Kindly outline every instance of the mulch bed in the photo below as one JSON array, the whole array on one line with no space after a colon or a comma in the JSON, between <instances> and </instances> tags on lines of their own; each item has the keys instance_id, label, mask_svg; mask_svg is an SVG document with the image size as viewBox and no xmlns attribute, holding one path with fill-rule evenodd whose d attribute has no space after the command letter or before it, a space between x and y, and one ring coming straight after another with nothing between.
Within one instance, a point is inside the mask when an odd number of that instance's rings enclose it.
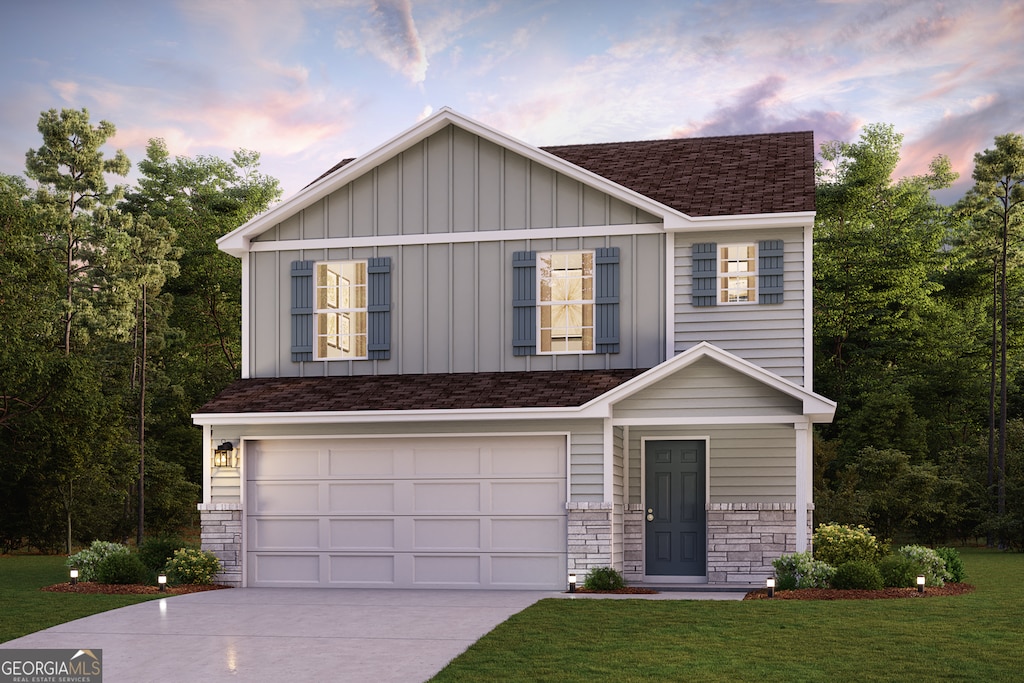
<instances>
[{"instance_id":1,"label":"mulch bed","mask_svg":"<svg viewBox=\"0 0 1024 683\"><path fill-rule=\"evenodd\" d=\"M960 595L974 591L974 585L959 583L947 583L942 587L926 587L923 593L918 593L916 588L888 588L880 590L860 590L820 589L776 590L773 600L865 600L886 599L919 598ZM745 600L768 599L768 589L760 589L746 594Z\"/></svg>"},{"instance_id":2,"label":"mulch bed","mask_svg":"<svg viewBox=\"0 0 1024 683\"><path fill-rule=\"evenodd\" d=\"M118 595L133 594L157 594L161 592L157 586L135 584L119 585L80 581L75 585L65 582L41 588L42 591L51 592L88 594L114 594ZM177 595L197 592L230 588L229 586L209 584L201 585L193 585L167 585L164 595Z\"/></svg>"},{"instance_id":3,"label":"mulch bed","mask_svg":"<svg viewBox=\"0 0 1024 683\"><path fill-rule=\"evenodd\" d=\"M592 590L581 587L578 587L575 592L578 593L603 594L657 594L659 591L647 588L628 586L623 588L615 590Z\"/></svg>"}]
</instances>

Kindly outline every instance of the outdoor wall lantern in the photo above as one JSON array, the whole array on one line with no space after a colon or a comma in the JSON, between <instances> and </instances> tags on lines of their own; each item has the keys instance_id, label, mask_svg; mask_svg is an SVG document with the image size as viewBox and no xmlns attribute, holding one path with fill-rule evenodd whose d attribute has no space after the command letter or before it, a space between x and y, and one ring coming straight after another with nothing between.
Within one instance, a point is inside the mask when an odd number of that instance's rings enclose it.
<instances>
[{"instance_id":1,"label":"outdoor wall lantern","mask_svg":"<svg viewBox=\"0 0 1024 683\"><path fill-rule=\"evenodd\" d=\"M72 567L70 570L70 585L76 586L78 581L79 576L79 572L78 568Z\"/></svg>"},{"instance_id":2,"label":"outdoor wall lantern","mask_svg":"<svg viewBox=\"0 0 1024 683\"><path fill-rule=\"evenodd\" d=\"M238 454L231 441L226 441L215 448L214 455L214 467L226 467L238 468Z\"/></svg>"},{"instance_id":3,"label":"outdoor wall lantern","mask_svg":"<svg viewBox=\"0 0 1024 683\"><path fill-rule=\"evenodd\" d=\"M770 577L766 579L766 586L768 593L768 598L773 598L775 591L775 577Z\"/></svg>"},{"instance_id":4,"label":"outdoor wall lantern","mask_svg":"<svg viewBox=\"0 0 1024 683\"><path fill-rule=\"evenodd\" d=\"M568 583L569 593L575 593L577 584L577 577L575 573L570 573L568 577Z\"/></svg>"},{"instance_id":5,"label":"outdoor wall lantern","mask_svg":"<svg viewBox=\"0 0 1024 683\"><path fill-rule=\"evenodd\" d=\"M917 582L917 592L923 594L926 581L926 577L923 575L918 575L916 580Z\"/></svg>"},{"instance_id":6,"label":"outdoor wall lantern","mask_svg":"<svg viewBox=\"0 0 1024 683\"><path fill-rule=\"evenodd\" d=\"M158 574L158 580L159 588L160 592L166 592L167 576L164 574Z\"/></svg>"}]
</instances>

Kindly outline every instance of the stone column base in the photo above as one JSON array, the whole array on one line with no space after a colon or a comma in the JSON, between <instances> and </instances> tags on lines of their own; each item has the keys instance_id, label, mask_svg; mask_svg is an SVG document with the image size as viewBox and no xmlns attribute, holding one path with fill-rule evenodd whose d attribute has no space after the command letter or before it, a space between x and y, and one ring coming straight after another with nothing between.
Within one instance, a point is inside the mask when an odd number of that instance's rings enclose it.
<instances>
[{"instance_id":1,"label":"stone column base","mask_svg":"<svg viewBox=\"0 0 1024 683\"><path fill-rule=\"evenodd\" d=\"M797 510L794 503L712 503L707 506L708 543L708 583L763 583L766 578L774 574L773 561L782 555L796 553ZM803 524L808 525L808 538L810 538L811 515L809 509Z\"/></svg>"},{"instance_id":2,"label":"stone column base","mask_svg":"<svg viewBox=\"0 0 1024 683\"><path fill-rule=\"evenodd\" d=\"M566 502L568 531L568 571L577 575L578 583L582 584L590 570L599 567L612 567L612 519L613 507L611 503Z\"/></svg>"},{"instance_id":3,"label":"stone column base","mask_svg":"<svg viewBox=\"0 0 1024 683\"><path fill-rule=\"evenodd\" d=\"M197 505L201 518L201 548L213 553L220 560L222 571L215 576L215 583L241 588L242 582L242 503L217 503Z\"/></svg>"},{"instance_id":4,"label":"stone column base","mask_svg":"<svg viewBox=\"0 0 1024 683\"><path fill-rule=\"evenodd\" d=\"M628 581L641 581L644 575L644 541L643 536L645 525L643 506L637 502L624 505L623 518L623 577Z\"/></svg>"}]
</instances>

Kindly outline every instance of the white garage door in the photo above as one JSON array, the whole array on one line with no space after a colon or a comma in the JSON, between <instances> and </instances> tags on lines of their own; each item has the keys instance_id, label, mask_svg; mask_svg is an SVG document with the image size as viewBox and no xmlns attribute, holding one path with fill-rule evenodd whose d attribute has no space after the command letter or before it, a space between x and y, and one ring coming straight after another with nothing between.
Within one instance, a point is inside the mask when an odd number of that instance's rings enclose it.
<instances>
[{"instance_id":1,"label":"white garage door","mask_svg":"<svg viewBox=\"0 0 1024 683\"><path fill-rule=\"evenodd\" d=\"M522 589L562 589L566 572L565 438L519 436L266 441L246 445L247 575L249 586L399 587Z\"/></svg>"}]
</instances>

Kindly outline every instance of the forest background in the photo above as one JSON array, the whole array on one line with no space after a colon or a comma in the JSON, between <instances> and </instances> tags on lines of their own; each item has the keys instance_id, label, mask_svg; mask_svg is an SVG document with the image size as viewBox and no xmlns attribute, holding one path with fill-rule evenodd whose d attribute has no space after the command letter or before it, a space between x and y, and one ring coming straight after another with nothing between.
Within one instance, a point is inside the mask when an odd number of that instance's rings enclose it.
<instances>
[{"instance_id":1,"label":"forest background","mask_svg":"<svg viewBox=\"0 0 1024 683\"><path fill-rule=\"evenodd\" d=\"M191 424L191 414L239 375L241 311L240 261L217 250L215 240L276 203L282 193L278 181L261 173L259 153L238 149L230 160L204 156L171 158L162 139L150 140L136 186L109 185L108 178L126 178L131 164L120 150L107 159L102 148L115 132L113 123L91 123L87 109L42 112L38 125L42 145L27 152L24 176L0 173L0 550L33 549L62 553L97 539L123 541L163 535L196 536L201 488L202 431ZM974 186L954 207L938 204L931 193L949 187L956 177L946 156L936 155L926 175L895 178L903 137L887 124L872 124L855 141L823 143L817 161L814 285L815 391L839 402L836 420L816 432L814 474L815 522L861 523L890 541L963 542L981 538L993 544L1024 550L1024 400L1019 385L1024 339L1024 136L1009 132L975 155Z\"/></svg>"}]
</instances>

